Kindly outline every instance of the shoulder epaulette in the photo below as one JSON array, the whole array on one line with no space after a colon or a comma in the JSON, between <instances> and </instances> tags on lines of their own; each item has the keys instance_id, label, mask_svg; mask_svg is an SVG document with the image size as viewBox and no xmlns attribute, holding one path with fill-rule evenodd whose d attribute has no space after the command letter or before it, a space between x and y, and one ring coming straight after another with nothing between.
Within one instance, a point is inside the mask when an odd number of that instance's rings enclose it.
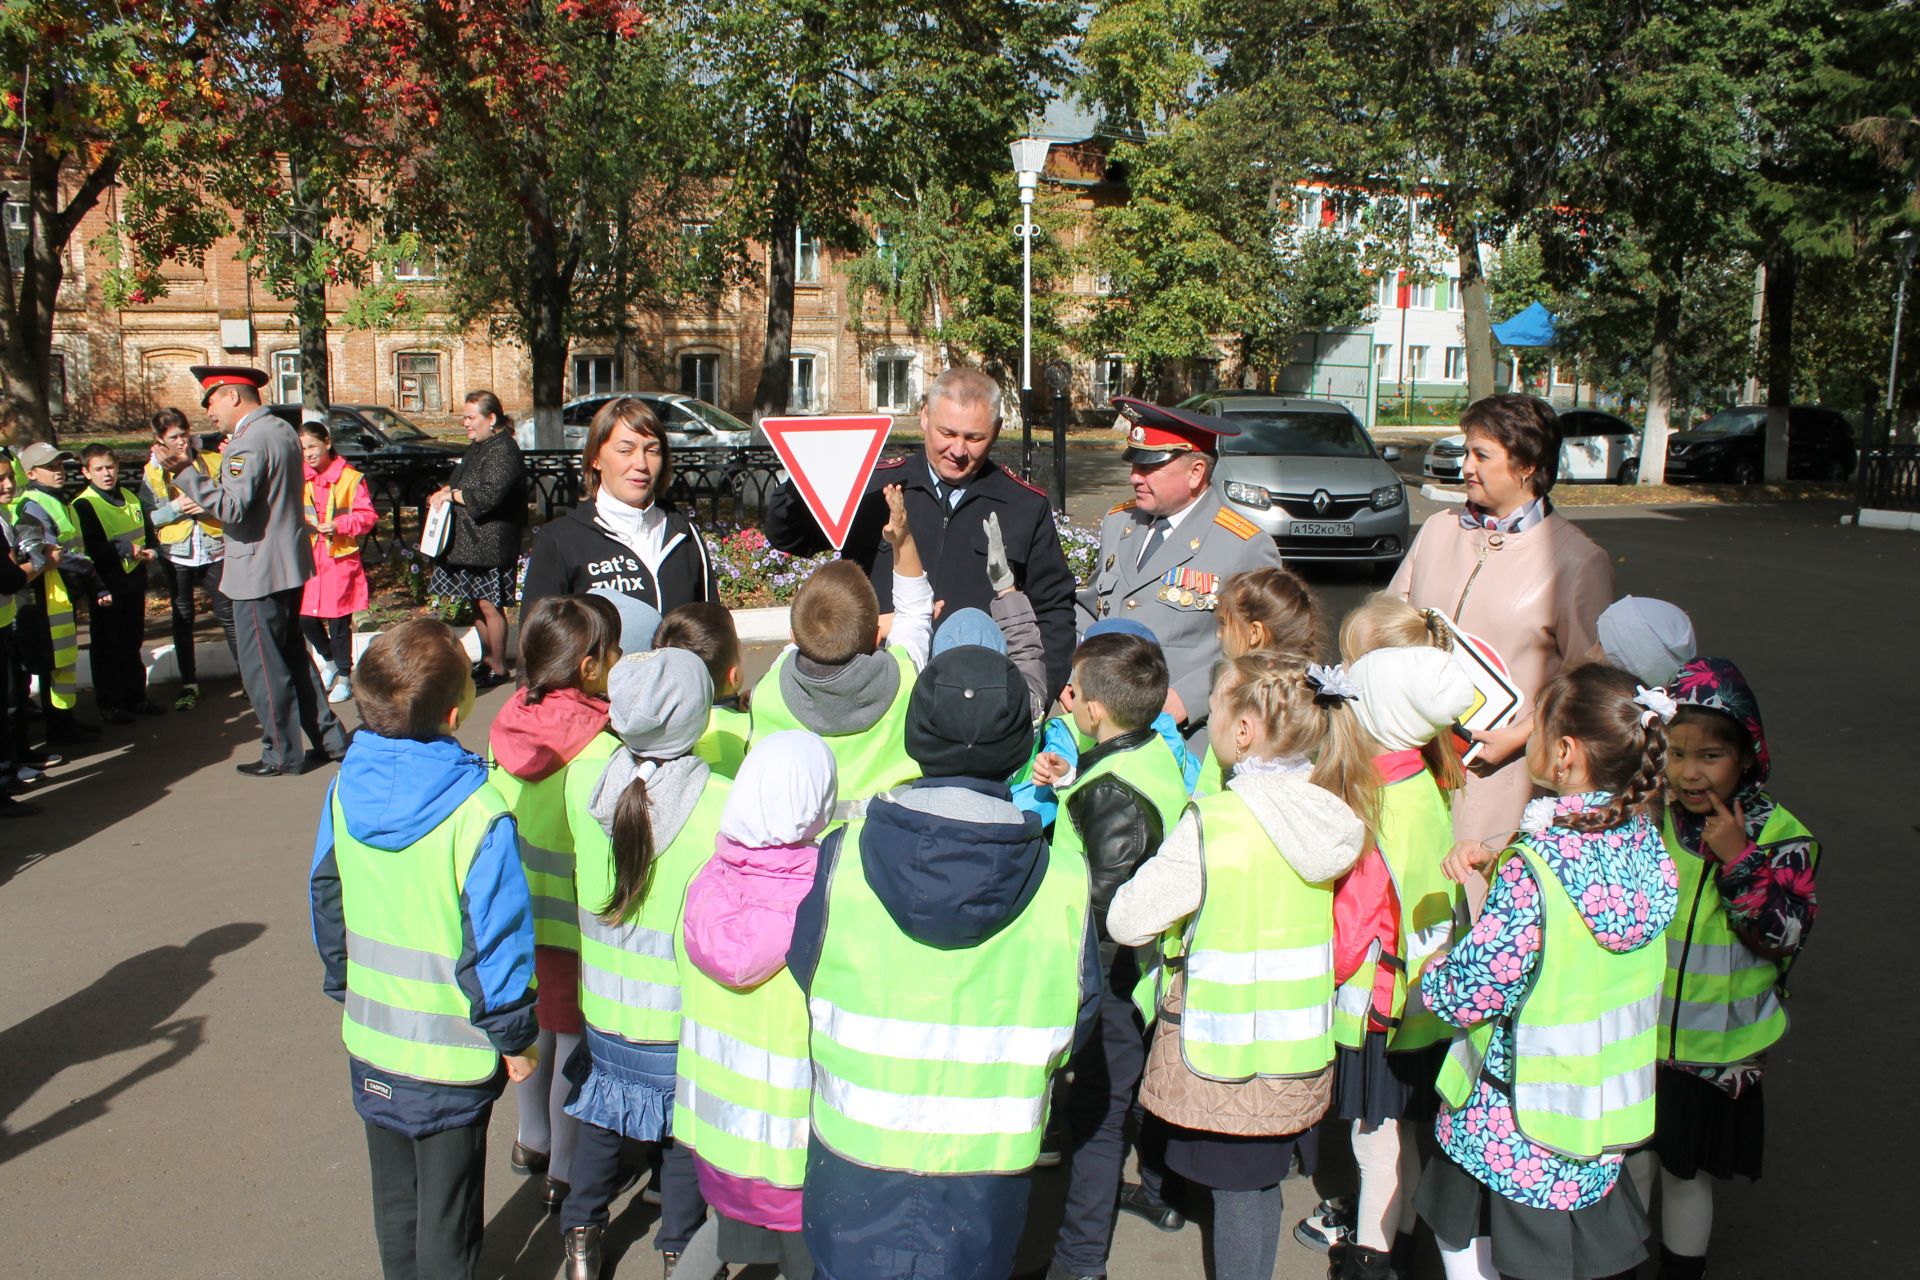
<instances>
[{"instance_id":1,"label":"shoulder epaulette","mask_svg":"<svg viewBox=\"0 0 1920 1280\"><path fill-rule=\"evenodd\" d=\"M1028 481L1023 479L1017 474L1013 472L1004 464L1000 464L1000 470L1011 480L1041 497L1047 497L1046 491Z\"/></svg>"},{"instance_id":2,"label":"shoulder epaulette","mask_svg":"<svg viewBox=\"0 0 1920 1280\"><path fill-rule=\"evenodd\" d=\"M1113 506L1107 513L1109 516L1133 509L1137 505L1135 500L1130 499Z\"/></svg>"},{"instance_id":3,"label":"shoulder epaulette","mask_svg":"<svg viewBox=\"0 0 1920 1280\"><path fill-rule=\"evenodd\" d=\"M1249 520L1226 507L1222 507L1216 514L1214 523L1228 530L1243 540L1250 540L1260 532L1259 527Z\"/></svg>"},{"instance_id":4,"label":"shoulder epaulette","mask_svg":"<svg viewBox=\"0 0 1920 1280\"><path fill-rule=\"evenodd\" d=\"M902 456L879 461L875 466L876 471L904 466L908 459Z\"/></svg>"}]
</instances>

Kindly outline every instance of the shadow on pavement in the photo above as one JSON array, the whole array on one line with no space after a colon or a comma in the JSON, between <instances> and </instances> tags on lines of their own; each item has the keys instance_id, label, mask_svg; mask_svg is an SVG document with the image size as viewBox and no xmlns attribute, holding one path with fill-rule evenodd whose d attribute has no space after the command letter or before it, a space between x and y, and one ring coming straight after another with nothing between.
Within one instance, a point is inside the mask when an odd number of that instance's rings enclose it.
<instances>
[{"instance_id":1,"label":"shadow on pavement","mask_svg":"<svg viewBox=\"0 0 1920 1280\"><path fill-rule=\"evenodd\" d=\"M561 1249L558 1215L548 1214L541 1196L545 1180L538 1176L517 1179L520 1186L487 1224L478 1273L489 1280L548 1280L559 1268Z\"/></svg>"},{"instance_id":2,"label":"shadow on pavement","mask_svg":"<svg viewBox=\"0 0 1920 1280\"><path fill-rule=\"evenodd\" d=\"M0 1033L0 1061L9 1065L0 1075L0 1122L30 1100L42 1087L68 1069L117 1054L157 1045L162 1051L104 1087L75 1100L26 1130L0 1129L0 1164L105 1116L114 1098L142 1081L170 1069L197 1050L204 1039L203 1018L172 1019L172 1015L214 978L214 960L252 944L267 930L262 923L234 923L207 930L181 946L157 947L120 962L86 988Z\"/></svg>"}]
</instances>

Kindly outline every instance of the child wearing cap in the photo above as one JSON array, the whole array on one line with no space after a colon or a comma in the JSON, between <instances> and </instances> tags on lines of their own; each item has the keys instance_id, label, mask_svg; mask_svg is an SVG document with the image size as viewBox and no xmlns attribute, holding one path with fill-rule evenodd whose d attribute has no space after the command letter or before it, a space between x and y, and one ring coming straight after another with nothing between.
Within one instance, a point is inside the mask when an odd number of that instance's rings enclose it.
<instances>
[{"instance_id":1,"label":"child wearing cap","mask_svg":"<svg viewBox=\"0 0 1920 1280\"><path fill-rule=\"evenodd\" d=\"M836 757L842 810L915 776L918 770L901 745L908 704L918 667L926 661L932 626L932 589L924 574L899 486L885 489L890 515L883 534L893 548L895 613L885 647L879 641L879 601L864 570L851 560L834 561L812 575L799 591L791 611L792 644L754 688L751 703L753 737L787 729L805 729L823 736Z\"/></svg>"},{"instance_id":2,"label":"child wearing cap","mask_svg":"<svg viewBox=\"0 0 1920 1280\"><path fill-rule=\"evenodd\" d=\"M659 649L627 655L614 665L606 683L610 727L581 750L568 767L564 795L574 849L580 935L581 1007L586 1027L584 1049L564 1068L579 1087L566 1112L582 1122L561 1221L565 1280L597 1280L609 1203L619 1187L622 1141L666 1142L681 1031L680 994L674 944L689 879L711 855L730 786L691 751L706 726L713 686L702 661L682 649ZM671 1267L706 1214L690 1156L684 1148L670 1147L663 1156L661 1222L654 1241Z\"/></svg>"},{"instance_id":3,"label":"child wearing cap","mask_svg":"<svg viewBox=\"0 0 1920 1280\"><path fill-rule=\"evenodd\" d=\"M74 602L82 599L95 606L108 606L112 601L84 549L80 528L61 492L65 481L64 463L74 456L42 441L22 449L17 460L26 481L9 510L24 536L49 548L48 567L31 594L21 600L17 624L22 663L36 679L43 699L49 743L88 741L99 737L98 727L79 721L72 713L77 701L78 638Z\"/></svg>"},{"instance_id":4,"label":"child wearing cap","mask_svg":"<svg viewBox=\"0 0 1920 1280\"><path fill-rule=\"evenodd\" d=\"M699 656L707 668L714 685L714 701L707 728L694 749L720 776L731 779L737 774L746 753L752 726L745 693L741 688L741 647L730 609L713 602L699 601L680 606L667 613L654 639L659 647L683 648Z\"/></svg>"},{"instance_id":5,"label":"child wearing cap","mask_svg":"<svg viewBox=\"0 0 1920 1280\"><path fill-rule=\"evenodd\" d=\"M1601 659L1634 675L1645 686L1659 688L1669 684L1696 655L1696 639L1691 619L1683 610L1665 601L1643 597L1623 596L1599 615L1597 648Z\"/></svg>"},{"instance_id":6,"label":"child wearing cap","mask_svg":"<svg viewBox=\"0 0 1920 1280\"><path fill-rule=\"evenodd\" d=\"M997 1280L1010 1274L1027 1213L1030 1169L1039 1155L1050 1080L1098 1017L1100 978L1084 862L1050 855L1037 818L1014 808L1006 781L1030 750L1030 697L1024 678L1007 658L981 646L960 646L933 659L913 686L904 725L904 744L922 778L871 800L862 817L826 837L815 880L796 915L788 969L810 1002L813 1106L803 1209L806 1244L821 1272L838 1280L893 1280L904 1275L939 1275L945 1280Z\"/></svg>"}]
</instances>

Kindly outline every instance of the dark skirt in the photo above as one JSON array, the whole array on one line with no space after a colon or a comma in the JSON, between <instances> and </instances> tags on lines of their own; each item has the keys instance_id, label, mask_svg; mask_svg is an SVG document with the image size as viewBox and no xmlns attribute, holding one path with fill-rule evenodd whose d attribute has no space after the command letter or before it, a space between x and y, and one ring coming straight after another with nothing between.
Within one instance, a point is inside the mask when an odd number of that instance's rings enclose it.
<instances>
[{"instance_id":1,"label":"dark skirt","mask_svg":"<svg viewBox=\"0 0 1920 1280\"><path fill-rule=\"evenodd\" d=\"M1613 1188L1594 1205L1568 1212L1524 1206L1493 1192L1443 1153L1425 1169L1416 1196L1416 1208L1444 1249L1462 1250L1476 1237L1490 1237L1494 1267L1501 1275L1522 1280L1598 1280L1630 1272L1647 1257L1648 1220L1631 1179L1622 1168Z\"/></svg>"},{"instance_id":2,"label":"dark skirt","mask_svg":"<svg viewBox=\"0 0 1920 1280\"><path fill-rule=\"evenodd\" d=\"M1754 1182L1761 1178L1764 1140L1763 1081L1756 1081L1735 1097L1693 1073L1662 1066L1658 1069L1656 1088L1656 1130L1651 1145L1669 1175L1690 1179L1702 1173L1724 1179L1740 1176Z\"/></svg>"},{"instance_id":3,"label":"dark skirt","mask_svg":"<svg viewBox=\"0 0 1920 1280\"><path fill-rule=\"evenodd\" d=\"M557 1033L578 1035L584 1032L584 1023L578 997L580 967L578 953L561 947L535 946L535 968L538 984L536 999L536 1019L540 1029Z\"/></svg>"},{"instance_id":4,"label":"dark skirt","mask_svg":"<svg viewBox=\"0 0 1920 1280\"><path fill-rule=\"evenodd\" d=\"M429 594L451 598L490 602L503 609L514 604L517 570L501 568L480 568L436 563L429 586Z\"/></svg>"},{"instance_id":5,"label":"dark skirt","mask_svg":"<svg viewBox=\"0 0 1920 1280\"><path fill-rule=\"evenodd\" d=\"M1449 1045L1444 1041L1413 1052L1387 1053L1385 1032L1370 1032L1361 1050L1339 1047L1336 1056L1336 1079L1332 1115L1343 1120L1358 1120L1373 1126L1392 1119L1429 1124L1437 1117L1439 1098L1435 1085Z\"/></svg>"},{"instance_id":6,"label":"dark skirt","mask_svg":"<svg viewBox=\"0 0 1920 1280\"><path fill-rule=\"evenodd\" d=\"M1138 1142L1141 1160L1187 1180L1218 1191L1257 1191L1277 1185L1290 1174L1297 1158L1302 1174L1312 1175L1317 1163L1317 1128L1293 1135L1248 1137L1207 1132L1169 1124L1148 1113Z\"/></svg>"}]
</instances>

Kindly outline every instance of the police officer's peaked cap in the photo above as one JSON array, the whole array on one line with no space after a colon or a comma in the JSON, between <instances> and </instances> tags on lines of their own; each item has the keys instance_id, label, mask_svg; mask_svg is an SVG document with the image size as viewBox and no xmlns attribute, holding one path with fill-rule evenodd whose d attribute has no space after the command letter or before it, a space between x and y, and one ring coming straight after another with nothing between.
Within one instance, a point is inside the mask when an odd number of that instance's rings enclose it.
<instances>
[{"instance_id":1,"label":"police officer's peaked cap","mask_svg":"<svg viewBox=\"0 0 1920 1280\"><path fill-rule=\"evenodd\" d=\"M1156 405L1131 396L1116 396L1111 402L1128 424L1128 445L1122 458L1130 464L1153 465L1165 462L1182 453L1218 454L1218 437L1240 435L1240 429L1227 418Z\"/></svg>"},{"instance_id":2,"label":"police officer's peaked cap","mask_svg":"<svg viewBox=\"0 0 1920 1280\"><path fill-rule=\"evenodd\" d=\"M269 380L269 375L262 370L244 366L191 366L189 371L200 383L203 389L202 408L206 407L214 390L223 385L244 385L259 389L265 387Z\"/></svg>"}]
</instances>

